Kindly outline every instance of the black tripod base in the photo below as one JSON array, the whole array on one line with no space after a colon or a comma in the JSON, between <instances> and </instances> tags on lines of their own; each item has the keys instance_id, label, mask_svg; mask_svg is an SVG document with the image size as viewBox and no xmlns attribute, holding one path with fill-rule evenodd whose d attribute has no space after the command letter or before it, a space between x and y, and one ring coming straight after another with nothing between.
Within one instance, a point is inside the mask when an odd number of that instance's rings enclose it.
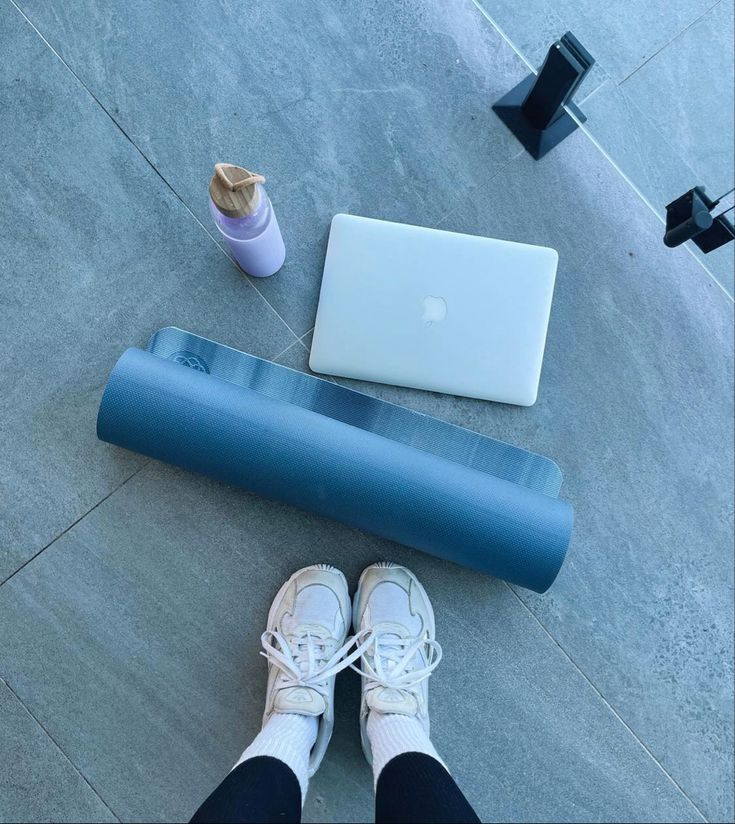
<instances>
[{"instance_id":1,"label":"black tripod base","mask_svg":"<svg viewBox=\"0 0 735 824\"><path fill-rule=\"evenodd\" d=\"M537 75L531 74L493 105L493 110L531 155L537 160L541 158L578 128L578 123L565 111L558 115L547 128L541 130L533 127L528 121L521 107L537 79ZM580 122L585 122L586 118L574 104L568 103L567 108L571 109Z\"/></svg>"}]
</instances>

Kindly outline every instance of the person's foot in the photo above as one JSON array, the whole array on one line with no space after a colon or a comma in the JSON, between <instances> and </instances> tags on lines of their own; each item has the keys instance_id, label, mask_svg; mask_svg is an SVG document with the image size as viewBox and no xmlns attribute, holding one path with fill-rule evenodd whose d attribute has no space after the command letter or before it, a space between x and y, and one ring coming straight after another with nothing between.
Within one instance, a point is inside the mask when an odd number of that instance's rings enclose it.
<instances>
[{"instance_id":1,"label":"person's foot","mask_svg":"<svg viewBox=\"0 0 735 824\"><path fill-rule=\"evenodd\" d=\"M362 676L362 693L360 719L362 746L368 762L372 764L372 751L367 729L369 714L405 716L419 721L428 742L430 730L428 707L428 677L441 660L441 648L435 639L434 613L426 592L414 574L407 569L389 562L379 562L365 569L361 576L353 604L354 632L360 637L370 633L371 645L363 652L360 670L353 666Z\"/></svg>"},{"instance_id":2,"label":"person's foot","mask_svg":"<svg viewBox=\"0 0 735 824\"><path fill-rule=\"evenodd\" d=\"M276 595L269 613L267 628L261 639L269 663L267 691L263 727L276 713L315 717L318 721L317 736L309 758L309 776L313 775L322 761L333 730L334 720L334 690L336 673L348 666L357 656L344 656L351 643L345 644L351 621L351 607L346 579L342 573L330 565L318 564L300 570L292 575Z\"/></svg>"}]
</instances>

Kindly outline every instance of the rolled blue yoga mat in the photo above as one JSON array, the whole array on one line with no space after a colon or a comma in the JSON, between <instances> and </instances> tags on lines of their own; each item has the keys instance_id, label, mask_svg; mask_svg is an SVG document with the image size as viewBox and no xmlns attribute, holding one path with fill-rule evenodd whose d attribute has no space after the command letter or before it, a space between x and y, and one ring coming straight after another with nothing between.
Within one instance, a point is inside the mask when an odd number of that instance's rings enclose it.
<instances>
[{"instance_id":1,"label":"rolled blue yoga mat","mask_svg":"<svg viewBox=\"0 0 735 824\"><path fill-rule=\"evenodd\" d=\"M572 507L557 498L562 476L554 461L482 435L247 354L170 326L154 335L147 350L128 349L111 372L98 412L97 433L102 440L336 520L540 592L547 590L560 569L572 533Z\"/></svg>"}]
</instances>

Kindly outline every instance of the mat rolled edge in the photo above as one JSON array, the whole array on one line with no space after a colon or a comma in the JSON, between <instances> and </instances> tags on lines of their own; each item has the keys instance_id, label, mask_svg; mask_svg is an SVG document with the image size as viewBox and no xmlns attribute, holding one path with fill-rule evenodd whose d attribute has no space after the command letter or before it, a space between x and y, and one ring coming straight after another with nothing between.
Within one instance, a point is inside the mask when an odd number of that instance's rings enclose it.
<instances>
[{"instance_id":1,"label":"mat rolled edge","mask_svg":"<svg viewBox=\"0 0 735 824\"><path fill-rule=\"evenodd\" d=\"M572 533L573 513L570 504L542 494L305 409L267 397L138 349L127 349L112 370L98 411L97 435L102 440L339 521L542 593L549 587L560 571Z\"/></svg>"}]
</instances>

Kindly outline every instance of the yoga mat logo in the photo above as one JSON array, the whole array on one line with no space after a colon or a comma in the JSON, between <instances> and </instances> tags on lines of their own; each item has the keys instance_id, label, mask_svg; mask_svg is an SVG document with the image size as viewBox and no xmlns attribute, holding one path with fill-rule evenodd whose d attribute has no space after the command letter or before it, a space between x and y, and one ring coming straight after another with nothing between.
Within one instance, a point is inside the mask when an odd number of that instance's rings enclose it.
<instances>
[{"instance_id":1,"label":"yoga mat logo","mask_svg":"<svg viewBox=\"0 0 735 824\"><path fill-rule=\"evenodd\" d=\"M179 351L170 356L170 359L175 362L201 372L209 374L209 368L207 364L200 356L188 351Z\"/></svg>"}]
</instances>

